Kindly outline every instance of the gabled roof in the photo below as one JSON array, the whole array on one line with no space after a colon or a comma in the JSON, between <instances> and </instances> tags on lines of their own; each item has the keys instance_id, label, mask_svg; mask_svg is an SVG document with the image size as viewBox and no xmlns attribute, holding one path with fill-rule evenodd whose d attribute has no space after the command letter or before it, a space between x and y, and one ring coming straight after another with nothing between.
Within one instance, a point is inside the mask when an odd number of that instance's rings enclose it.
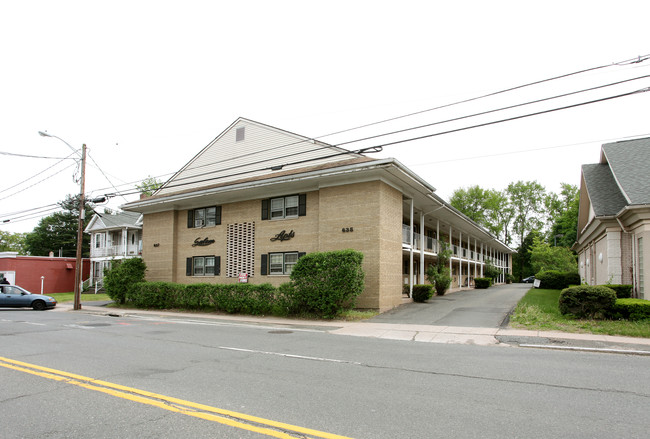
<instances>
[{"instance_id":1,"label":"gabled roof","mask_svg":"<svg viewBox=\"0 0 650 439\"><path fill-rule=\"evenodd\" d=\"M95 213L85 230L87 234L92 231L127 228L142 228L141 219L142 214L135 212L120 212L115 214L103 214Z\"/></svg>"},{"instance_id":2,"label":"gabled roof","mask_svg":"<svg viewBox=\"0 0 650 439\"><path fill-rule=\"evenodd\" d=\"M615 215L626 206L627 202L618 185L615 180L610 168L607 164L590 164L582 166L582 171L585 184L595 216L611 216Z\"/></svg>"},{"instance_id":3,"label":"gabled roof","mask_svg":"<svg viewBox=\"0 0 650 439\"><path fill-rule=\"evenodd\" d=\"M625 198L627 203L631 205L650 204L650 138L638 139L607 144L603 145L601 157L601 163L607 163L622 194Z\"/></svg>"},{"instance_id":4,"label":"gabled roof","mask_svg":"<svg viewBox=\"0 0 650 439\"><path fill-rule=\"evenodd\" d=\"M267 125L240 117L204 148L156 191L153 195L167 195L181 191L201 188L208 184L220 184L253 177L272 175L280 169L284 171L340 161L363 156L344 149Z\"/></svg>"}]
</instances>

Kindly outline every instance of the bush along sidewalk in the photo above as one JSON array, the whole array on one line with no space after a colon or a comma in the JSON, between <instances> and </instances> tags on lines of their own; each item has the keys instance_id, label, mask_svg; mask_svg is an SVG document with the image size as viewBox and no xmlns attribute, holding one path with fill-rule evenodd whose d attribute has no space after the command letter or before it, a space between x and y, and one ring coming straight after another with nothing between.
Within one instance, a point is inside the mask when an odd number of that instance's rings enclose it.
<instances>
[{"instance_id":1,"label":"bush along sidewalk","mask_svg":"<svg viewBox=\"0 0 650 439\"><path fill-rule=\"evenodd\" d=\"M209 310L256 315L264 315L268 314L282 316L307 314L324 318L334 318L355 307L357 297L364 291L364 273L362 269L363 254L353 250L340 251L311 253L299 258L292 271L289 282L276 287L268 283L262 284L218 284L200 283L187 285L168 282L144 282L144 275L146 268L141 259L131 259L115 265L113 269L106 273L107 281L106 286L107 294L117 303L142 308L165 309Z\"/></svg>"}]
</instances>

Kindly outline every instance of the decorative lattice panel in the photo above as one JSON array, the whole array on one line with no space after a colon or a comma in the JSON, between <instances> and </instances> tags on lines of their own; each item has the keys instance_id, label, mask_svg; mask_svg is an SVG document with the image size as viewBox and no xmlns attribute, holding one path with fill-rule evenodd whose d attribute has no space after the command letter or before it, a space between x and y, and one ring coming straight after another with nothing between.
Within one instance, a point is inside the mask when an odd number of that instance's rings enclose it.
<instances>
[{"instance_id":1,"label":"decorative lattice panel","mask_svg":"<svg viewBox=\"0 0 650 439\"><path fill-rule=\"evenodd\" d=\"M255 222L246 223L227 224L227 246L226 277L238 277L240 273L245 273L252 277L254 273L255 247Z\"/></svg>"}]
</instances>

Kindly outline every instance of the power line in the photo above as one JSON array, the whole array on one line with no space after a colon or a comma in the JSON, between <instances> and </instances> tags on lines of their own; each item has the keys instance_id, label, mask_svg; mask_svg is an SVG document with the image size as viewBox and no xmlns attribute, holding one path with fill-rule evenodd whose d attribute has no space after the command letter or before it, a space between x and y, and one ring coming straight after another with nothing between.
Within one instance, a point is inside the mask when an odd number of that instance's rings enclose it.
<instances>
[{"instance_id":1,"label":"power line","mask_svg":"<svg viewBox=\"0 0 650 439\"><path fill-rule=\"evenodd\" d=\"M212 166L216 163L225 163L225 162L239 159L253 155L303 143L372 126L397 120L433 111L498 95L536 85L609 67L636 64L643 62L650 59L650 54L628 59L615 63L598 66L585 69L523 84L478 96L427 109L374 122L319 136L307 139L289 143L245 154L204 165L185 169L190 170L199 169L203 167ZM361 139L348 142L336 144L339 146L360 141L365 139ZM332 145L321 146L320 149L331 147ZM395 133L382 134L384 136ZM449 121L458 120L456 119L450 119ZM375 138L370 136L368 139ZM409 129L416 129L421 127L419 127Z\"/></svg>"},{"instance_id":2,"label":"power line","mask_svg":"<svg viewBox=\"0 0 650 439\"><path fill-rule=\"evenodd\" d=\"M67 159L70 157L69 156L64 158L62 157L56 157L42 156L30 155L14 153L0 151L0 155L12 156L19 157L27 158L46 159L55 159L60 160Z\"/></svg>"},{"instance_id":3,"label":"power line","mask_svg":"<svg viewBox=\"0 0 650 439\"><path fill-rule=\"evenodd\" d=\"M555 108L494 121L474 125L416 137L388 143L373 146L365 149L378 148L419 140L427 138L477 128L539 115L596 103L607 101L650 91L650 87L630 92L616 95ZM166 188L174 188L194 184L234 177L272 169L269 167L264 167L253 170L244 171L237 173L233 173L226 175L198 180L166 186ZM340 153L283 164L281 167L290 166L333 157L353 152L352 151ZM123 193L120 195L130 195L139 192ZM105 194L108 196L113 196L116 194Z\"/></svg>"},{"instance_id":4,"label":"power line","mask_svg":"<svg viewBox=\"0 0 650 439\"><path fill-rule=\"evenodd\" d=\"M501 123L520 119L539 115L558 111L577 107L610 100L633 95L645 92L650 91L650 87L645 88L630 92L608 97L580 103L527 114L489 122L483 123L461 128L415 137L407 139L376 145L378 147L384 147L423 139L467 130Z\"/></svg>"},{"instance_id":5,"label":"power line","mask_svg":"<svg viewBox=\"0 0 650 439\"><path fill-rule=\"evenodd\" d=\"M337 144L337 146L345 145L387 136L428 127L479 116L529 105L578 94L586 92L622 84L624 83L633 81L650 77L650 75L645 75L616 82L571 92L517 104L467 115L431 123L418 126L372 136L345 142Z\"/></svg>"}]
</instances>

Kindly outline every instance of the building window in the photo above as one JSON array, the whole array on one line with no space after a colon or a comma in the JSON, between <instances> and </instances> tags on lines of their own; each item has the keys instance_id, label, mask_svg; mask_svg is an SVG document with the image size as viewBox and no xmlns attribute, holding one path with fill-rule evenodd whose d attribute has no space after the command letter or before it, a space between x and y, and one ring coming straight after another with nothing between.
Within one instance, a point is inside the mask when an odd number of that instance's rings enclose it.
<instances>
[{"instance_id":1,"label":"building window","mask_svg":"<svg viewBox=\"0 0 650 439\"><path fill-rule=\"evenodd\" d=\"M221 224L221 206L212 206L188 210L188 228L196 228L209 227Z\"/></svg>"},{"instance_id":2,"label":"building window","mask_svg":"<svg viewBox=\"0 0 650 439\"><path fill-rule=\"evenodd\" d=\"M197 257L187 258L187 266L186 275L191 276L212 276L219 275L220 271L219 267L220 263L220 256L195 256Z\"/></svg>"},{"instance_id":3,"label":"building window","mask_svg":"<svg viewBox=\"0 0 650 439\"><path fill-rule=\"evenodd\" d=\"M104 238L104 234L103 233L101 234L96 234L95 237L95 248L99 248L103 247Z\"/></svg>"},{"instance_id":4,"label":"building window","mask_svg":"<svg viewBox=\"0 0 650 439\"><path fill-rule=\"evenodd\" d=\"M262 200L262 220L295 218L306 215L306 194L302 194L300 195L293 195Z\"/></svg>"},{"instance_id":5,"label":"building window","mask_svg":"<svg viewBox=\"0 0 650 439\"><path fill-rule=\"evenodd\" d=\"M290 275L299 258L305 254L301 252L286 252L282 253L271 253L262 255L262 262L261 275Z\"/></svg>"}]
</instances>

